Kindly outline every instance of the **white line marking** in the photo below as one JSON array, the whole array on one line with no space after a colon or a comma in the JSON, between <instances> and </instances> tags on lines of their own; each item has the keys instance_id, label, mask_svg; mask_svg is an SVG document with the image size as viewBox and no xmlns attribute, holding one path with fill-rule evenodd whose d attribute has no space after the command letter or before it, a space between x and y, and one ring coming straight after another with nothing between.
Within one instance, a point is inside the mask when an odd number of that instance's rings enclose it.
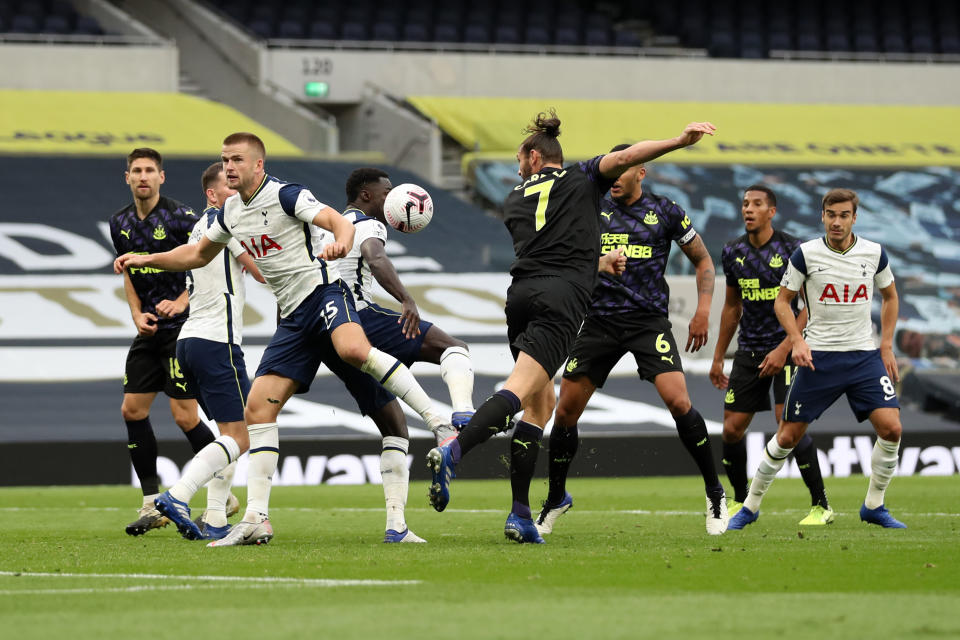
<instances>
[{"instance_id":1,"label":"white line marking","mask_svg":"<svg viewBox=\"0 0 960 640\"><path fill-rule=\"evenodd\" d=\"M24 572L0 571L0 576L23 577L35 577L121 579L168 580L196 581L201 582L229 582L263 584L283 584L299 586L329 587L348 586L393 586L422 584L421 580L382 580L360 579L326 579L312 578L233 576L142 574L119 574L43 572Z\"/></svg>"}]
</instances>

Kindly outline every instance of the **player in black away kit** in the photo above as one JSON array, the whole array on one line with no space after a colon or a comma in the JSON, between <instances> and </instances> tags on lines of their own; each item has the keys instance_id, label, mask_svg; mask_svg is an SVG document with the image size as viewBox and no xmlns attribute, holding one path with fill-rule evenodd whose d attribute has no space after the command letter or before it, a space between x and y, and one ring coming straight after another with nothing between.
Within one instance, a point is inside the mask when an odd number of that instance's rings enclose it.
<instances>
[{"instance_id":1,"label":"player in black away kit","mask_svg":"<svg viewBox=\"0 0 960 640\"><path fill-rule=\"evenodd\" d=\"M429 497L435 509L441 512L449 502L449 486L461 457L494 434L507 428L513 414L525 410L511 437L511 481L513 504L505 526L505 536L518 542L543 542L531 517L528 494L544 425L550 417L556 402L552 377L566 357L588 305L597 277L600 242L598 201L615 180L629 168L699 141L704 134L713 134L715 128L710 123L690 123L679 137L667 140L639 142L625 149L563 167L563 152L559 142L560 122L553 111L539 114L526 130L529 134L518 149L519 174L523 182L514 188L504 204L504 221L513 239L516 260L511 268L512 283L507 293L506 312L509 342L516 365L501 390L486 400L454 441L428 452L428 465L434 475Z\"/></svg>"},{"instance_id":2,"label":"player in black away kit","mask_svg":"<svg viewBox=\"0 0 960 640\"><path fill-rule=\"evenodd\" d=\"M124 272L124 288L137 333L127 357L124 378L124 394L121 412L128 430L128 449L144 495L138 519L125 527L129 535L142 535L148 530L166 525L169 521L156 510L153 502L159 493L159 479L157 471L157 443L149 418L150 407L158 391L163 391L170 399L170 408L176 424L185 432L195 454L215 439L212 432L199 418L195 390L188 388L176 358L176 344L180 328L187 318L188 299L184 274L143 267ZM125 178L134 198L132 203L114 214L109 221L111 237L118 256L131 252L144 254L162 252L186 243L198 218L190 207L160 195L160 186L164 181L161 155L150 147L132 150L127 159L128 168Z\"/></svg>"},{"instance_id":3,"label":"player in black away kit","mask_svg":"<svg viewBox=\"0 0 960 640\"><path fill-rule=\"evenodd\" d=\"M704 481L706 496L706 531L714 536L725 532L727 521L725 494L716 470L704 420L691 403L678 350L668 317L669 291L664 275L672 245L675 241L697 270L698 306L689 327L686 351L698 351L707 341L715 272L710 255L685 212L672 201L642 189L646 170L641 164L624 172L602 198L599 234L602 254L623 255L626 267L621 275L601 274L583 324L571 349L563 375L555 419L550 438L549 493L536 524L542 536L551 532L556 519L572 506L572 499L565 486L568 470L579 446L577 424L595 390L604 384L609 373L625 353L633 354L640 378L653 383L674 420L679 437L697 465ZM612 149L613 153L625 148L623 144Z\"/></svg>"},{"instance_id":4,"label":"player in black away kit","mask_svg":"<svg viewBox=\"0 0 960 640\"><path fill-rule=\"evenodd\" d=\"M755 413L770 410L769 389L773 384L776 424L781 420L786 392L795 369L790 358L791 345L774 312L774 302L790 257L801 244L799 239L773 228L772 220L776 212L776 195L764 185L751 185L744 191L742 210L746 233L725 245L721 260L726 279L726 296L710 376L715 387L726 390L724 401L723 463L735 494L729 508L731 517L740 509L747 495L747 454L744 436ZM833 521L834 515L828 504L816 449L809 434L805 434L793 451L803 479L810 491L812 507L808 515L800 521L800 525L825 525ZM723 359L739 323L738 345L729 379L723 372ZM798 315L798 326L805 326L806 310Z\"/></svg>"}]
</instances>

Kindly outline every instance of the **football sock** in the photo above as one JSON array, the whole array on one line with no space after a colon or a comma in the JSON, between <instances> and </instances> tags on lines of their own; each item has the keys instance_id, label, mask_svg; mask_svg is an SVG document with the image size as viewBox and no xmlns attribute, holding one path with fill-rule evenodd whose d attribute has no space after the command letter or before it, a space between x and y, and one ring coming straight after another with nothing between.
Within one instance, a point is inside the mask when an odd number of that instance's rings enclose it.
<instances>
[{"instance_id":1,"label":"football sock","mask_svg":"<svg viewBox=\"0 0 960 640\"><path fill-rule=\"evenodd\" d=\"M226 506L236 467L236 461L233 461L221 470L215 473L207 485L207 507L204 519L207 524L218 527L227 526Z\"/></svg>"},{"instance_id":2,"label":"football sock","mask_svg":"<svg viewBox=\"0 0 960 640\"><path fill-rule=\"evenodd\" d=\"M249 516L256 518L257 514L268 515L269 500L273 476L276 471L279 456L278 428L277 423L263 423L259 424L248 425L250 440L248 475L247 487L248 491L247 512L244 517L244 521Z\"/></svg>"},{"instance_id":3,"label":"football sock","mask_svg":"<svg viewBox=\"0 0 960 640\"><path fill-rule=\"evenodd\" d=\"M746 441L743 437L740 441L733 443L723 442L722 449L722 463L734 492L734 500L741 503L746 499L748 482L746 466L747 461Z\"/></svg>"},{"instance_id":4,"label":"football sock","mask_svg":"<svg viewBox=\"0 0 960 640\"><path fill-rule=\"evenodd\" d=\"M203 449L215 440L215 436L208 426L201 420L193 429L184 432L195 454Z\"/></svg>"},{"instance_id":5,"label":"football sock","mask_svg":"<svg viewBox=\"0 0 960 640\"><path fill-rule=\"evenodd\" d=\"M559 426L555 423L550 434L549 445L549 487L547 499L548 504L555 505L562 501L566 493L565 484L570 466L577 452L579 443L578 429L576 424L566 428Z\"/></svg>"},{"instance_id":6,"label":"football sock","mask_svg":"<svg viewBox=\"0 0 960 640\"><path fill-rule=\"evenodd\" d=\"M758 511L763 497L792 450L792 448L783 448L778 443L775 433L765 447L757 471L750 486L749 494L743 502L745 508L754 513Z\"/></svg>"},{"instance_id":7,"label":"football sock","mask_svg":"<svg viewBox=\"0 0 960 640\"><path fill-rule=\"evenodd\" d=\"M154 494L146 495L143 496L143 506L149 506L154 507L154 500L159 496L159 492Z\"/></svg>"},{"instance_id":8,"label":"football sock","mask_svg":"<svg viewBox=\"0 0 960 640\"><path fill-rule=\"evenodd\" d=\"M467 349L456 345L445 350L440 357L440 364L441 378L448 388L450 394L453 411L457 412L474 410L472 394L474 383L474 374L471 360Z\"/></svg>"},{"instance_id":9,"label":"football sock","mask_svg":"<svg viewBox=\"0 0 960 640\"><path fill-rule=\"evenodd\" d=\"M707 491L723 490L717 475L711 447L704 420L697 410L691 407L690 411L685 415L674 418L678 434L685 447L696 463L702 476Z\"/></svg>"},{"instance_id":10,"label":"football sock","mask_svg":"<svg viewBox=\"0 0 960 640\"><path fill-rule=\"evenodd\" d=\"M209 444L196 454L177 483L169 489L170 494L177 499L188 504L200 487L208 483L215 475L219 471L239 457L239 446L233 438L228 436L221 436Z\"/></svg>"},{"instance_id":11,"label":"football sock","mask_svg":"<svg viewBox=\"0 0 960 640\"><path fill-rule=\"evenodd\" d=\"M535 468L543 432L539 426L520 420L517 424L512 436L510 449L511 453L510 466L513 503L511 511L520 517L528 519L532 517L529 502L529 489Z\"/></svg>"},{"instance_id":12,"label":"football sock","mask_svg":"<svg viewBox=\"0 0 960 640\"><path fill-rule=\"evenodd\" d=\"M456 447L450 447L454 453L454 463L459 463L461 457L466 454L474 447L485 442L494 435L506 430L513 415L521 410L521 404L519 399L512 391L501 389L493 394L479 407L470 421L460 432L455 442Z\"/></svg>"},{"instance_id":13,"label":"football sock","mask_svg":"<svg viewBox=\"0 0 960 640\"><path fill-rule=\"evenodd\" d=\"M794 449L793 453L802 477L811 495L811 502L813 506L819 505L826 509L830 509L825 493L825 489L816 448L809 434L805 434L798 444Z\"/></svg>"},{"instance_id":14,"label":"football sock","mask_svg":"<svg viewBox=\"0 0 960 640\"><path fill-rule=\"evenodd\" d=\"M381 385L398 398L404 401L422 417L428 428L432 431L447 422L436 413L429 398L406 366L395 358L372 346L369 353L360 370L375 378Z\"/></svg>"},{"instance_id":15,"label":"football sock","mask_svg":"<svg viewBox=\"0 0 960 640\"><path fill-rule=\"evenodd\" d=\"M405 521L404 511L408 495L409 473L407 462L408 441L405 437L387 436L382 439L382 452L380 458L380 468L386 507L386 529L401 532L407 528Z\"/></svg>"},{"instance_id":16,"label":"football sock","mask_svg":"<svg viewBox=\"0 0 960 640\"><path fill-rule=\"evenodd\" d=\"M893 442L878 438L874 446L871 457L871 474L867 493L864 503L868 509L874 509L884 504L884 494L896 470L900 442Z\"/></svg>"},{"instance_id":17,"label":"football sock","mask_svg":"<svg viewBox=\"0 0 960 640\"><path fill-rule=\"evenodd\" d=\"M125 421L128 434L128 449L134 469L141 485L142 491L144 496L159 494L159 478L157 470L157 442L148 416L141 420L133 421L129 420Z\"/></svg>"}]
</instances>

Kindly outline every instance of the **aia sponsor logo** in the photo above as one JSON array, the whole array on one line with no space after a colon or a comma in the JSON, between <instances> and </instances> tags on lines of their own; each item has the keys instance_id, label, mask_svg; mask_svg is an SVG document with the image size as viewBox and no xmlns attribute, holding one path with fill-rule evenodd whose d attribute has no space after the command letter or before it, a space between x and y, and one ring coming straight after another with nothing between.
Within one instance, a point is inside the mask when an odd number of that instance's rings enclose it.
<instances>
[{"instance_id":1,"label":"aia sponsor logo","mask_svg":"<svg viewBox=\"0 0 960 640\"><path fill-rule=\"evenodd\" d=\"M270 249L282 251L282 247L265 233L258 238L253 236L247 240L241 240L240 243L246 252L255 258L259 258L266 257Z\"/></svg>"},{"instance_id":2,"label":"aia sponsor logo","mask_svg":"<svg viewBox=\"0 0 960 640\"><path fill-rule=\"evenodd\" d=\"M861 283L854 290L850 284L834 284L828 283L825 286L818 300L820 303L829 302L836 304L854 304L860 301L869 302L869 297L866 285Z\"/></svg>"}]
</instances>

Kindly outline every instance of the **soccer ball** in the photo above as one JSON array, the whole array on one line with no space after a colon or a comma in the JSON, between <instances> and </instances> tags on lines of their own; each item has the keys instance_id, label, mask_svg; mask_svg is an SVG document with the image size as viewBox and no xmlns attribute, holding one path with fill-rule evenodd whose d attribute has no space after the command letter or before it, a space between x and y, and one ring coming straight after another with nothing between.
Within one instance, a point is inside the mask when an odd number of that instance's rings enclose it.
<instances>
[{"instance_id":1,"label":"soccer ball","mask_svg":"<svg viewBox=\"0 0 960 640\"><path fill-rule=\"evenodd\" d=\"M392 227L404 233L417 233L426 227L432 218L433 212L433 205L432 198L426 190L416 184L406 183L394 187L388 194L385 200L383 209L385 218Z\"/></svg>"}]
</instances>

